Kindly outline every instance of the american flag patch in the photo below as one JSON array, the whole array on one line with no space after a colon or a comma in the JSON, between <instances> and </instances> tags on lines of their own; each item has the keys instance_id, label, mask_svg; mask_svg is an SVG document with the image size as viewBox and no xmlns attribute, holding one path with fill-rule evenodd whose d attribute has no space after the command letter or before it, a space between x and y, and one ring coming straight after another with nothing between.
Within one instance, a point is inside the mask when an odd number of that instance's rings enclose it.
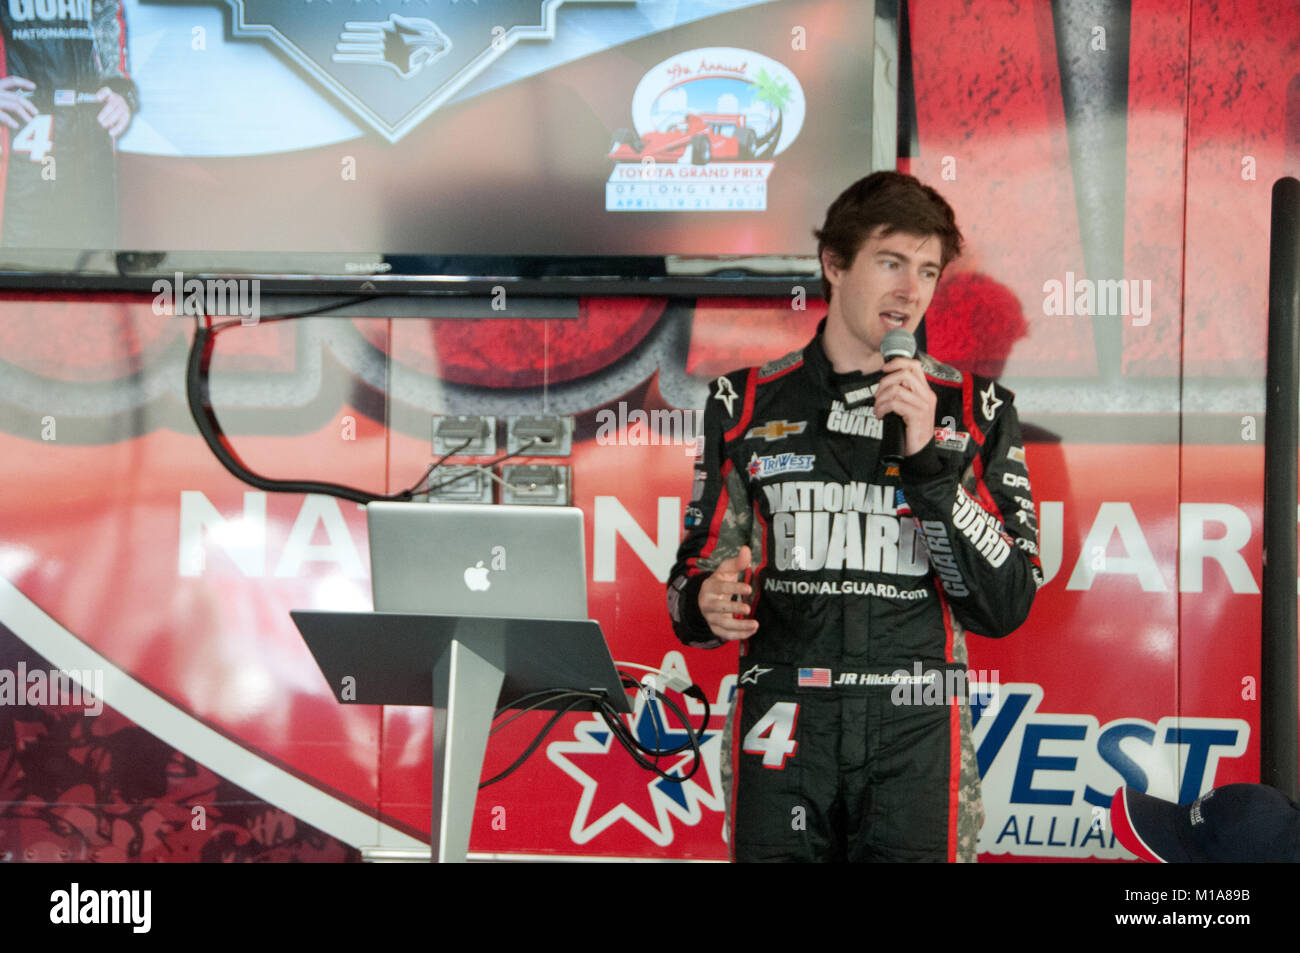
<instances>
[{"instance_id":1,"label":"american flag patch","mask_svg":"<svg viewBox=\"0 0 1300 953\"><path fill-rule=\"evenodd\" d=\"M824 668L798 668L797 687L822 687L827 688L831 686L831 670Z\"/></svg>"},{"instance_id":2,"label":"american flag patch","mask_svg":"<svg viewBox=\"0 0 1300 953\"><path fill-rule=\"evenodd\" d=\"M54 104L57 106L70 106L76 104L76 91L68 89L56 89L54 92Z\"/></svg>"}]
</instances>

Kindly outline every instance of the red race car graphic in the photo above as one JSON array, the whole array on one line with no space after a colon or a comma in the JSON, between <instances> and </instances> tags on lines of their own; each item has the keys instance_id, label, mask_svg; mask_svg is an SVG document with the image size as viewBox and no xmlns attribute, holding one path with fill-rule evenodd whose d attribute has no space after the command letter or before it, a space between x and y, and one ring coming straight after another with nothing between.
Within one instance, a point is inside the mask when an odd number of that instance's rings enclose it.
<instances>
[{"instance_id":1,"label":"red race car graphic","mask_svg":"<svg viewBox=\"0 0 1300 953\"><path fill-rule=\"evenodd\" d=\"M745 116L740 114L687 113L668 117L655 129L642 135L625 128L615 131L609 158L623 162L633 162L649 157L659 162L679 162L689 150L691 164L704 165L715 160L747 161L753 159L758 145L758 137L754 130L745 125Z\"/></svg>"}]
</instances>

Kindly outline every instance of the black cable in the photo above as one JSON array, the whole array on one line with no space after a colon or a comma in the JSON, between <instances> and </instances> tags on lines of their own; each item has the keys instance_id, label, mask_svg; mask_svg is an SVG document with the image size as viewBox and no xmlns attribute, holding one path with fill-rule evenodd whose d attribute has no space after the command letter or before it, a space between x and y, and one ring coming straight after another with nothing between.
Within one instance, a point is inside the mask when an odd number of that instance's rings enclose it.
<instances>
[{"instance_id":1,"label":"black cable","mask_svg":"<svg viewBox=\"0 0 1300 953\"><path fill-rule=\"evenodd\" d=\"M447 459L463 450L473 442L474 437L468 437L462 443L450 450L435 461L429 467L425 472L408 491L413 495L419 492L421 486Z\"/></svg>"},{"instance_id":2,"label":"black cable","mask_svg":"<svg viewBox=\"0 0 1300 953\"><path fill-rule=\"evenodd\" d=\"M534 693L548 696L537 701L527 707L519 710L509 718L492 728L489 734L493 735L520 717L542 706L566 697L577 695L587 699L594 700L602 697L594 693L582 691L549 690L545 692ZM493 717L497 717L503 712L499 712ZM517 707L513 705L509 707Z\"/></svg>"},{"instance_id":3,"label":"black cable","mask_svg":"<svg viewBox=\"0 0 1300 953\"><path fill-rule=\"evenodd\" d=\"M187 403L193 419L208 448L228 472L241 481L268 492L313 493L325 494L363 504L379 501L408 502L415 496L414 488L391 494L377 494L344 485L318 481L270 479L252 472L237 455L221 428L210 402L207 378L215 345L215 335L221 330L243 322L234 318L215 327L203 327L202 316L196 316L196 328L187 363L186 382ZM294 319L335 309L357 301L372 300L368 297L341 302L304 312L273 316L263 319L266 323ZM430 474L426 472L419 482L426 480Z\"/></svg>"},{"instance_id":4,"label":"black cable","mask_svg":"<svg viewBox=\"0 0 1300 953\"><path fill-rule=\"evenodd\" d=\"M469 444L470 440L440 457L410 489L394 494L375 494L343 485L317 481L273 480L252 472L241 461L221 429L210 403L207 378L217 333L236 324L244 324L243 319L235 319L216 325L203 326L204 315L196 316L195 333L187 362L186 391L188 408L205 443L225 469L242 482L270 492L323 493L363 504L378 501L409 501L417 490L448 458ZM480 789L507 777L528 759L559 719L586 702L595 700L600 714L613 734L638 764L666 780L680 783L694 776L702 760L697 733L682 709L660 692L661 702L675 714L687 731L688 741L671 750L659 749L660 735L658 713L652 708L650 714L656 738L656 749L643 747L603 695L554 688L517 699L508 708L530 698L543 697L542 701L528 707L495 729L493 733L526 712L558 698L576 696L572 702L555 712L522 755L506 770L479 785ZM676 778L659 769L657 760L689 749L694 749L694 765L686 775ZM270 316L258 320L267 323L289 320L332 311L352 303L374 300L375 296L365 296L296 313ZM531 439L517 450L470 469L488 470L499 463L525 453L536 441ZM705 726L711 714L710 704L696 685L685 691L705 703ZM430 493L470 476L468 472L429 487ZM619 673L626 683L639 688L641 684L624 673ZM652 764L641 751L656 758Z\"/></svg>"},{"instance_id":5,"label":"black cable","mask_svg":"<svg viewBox=\"0 0 1300 953\"><path fill-rule=\"evenodd\" d=\"M517 450L481 464L472 464L466 465L468 470L483 469L489 470L497 464L509 459L522 455L537 442L537 438L532 438ZM426 492L430 493L471 476L473 472L465 472L428 488Z\"/></svg>"},{"instance_id":6,"label":"black cable","mask_svg":"<svg viewBox=\"0 0 1300 953\"><path fill-rule=\"evenodd\" d=\"M689 739L674 749L668 750L658 749L657 744L655 750L645 748L628 732L633 744L648 755L665 756L680 753L693 745ZM711 706L698 686L693 685L681 693L693 697L703 702L705 710L701 731L707 726L711 713ZM687 715L674 702L661 692L655 693L678 717L682 724L686 726L688 733L692 730ZM642 684L625 673L620 672L626 687L639 686ZM652 718L656 725L656 739L658 739L657 720L652 714Z\"/></svg>"},{"instance_id":7,"label":"black cable","mask_svg":"<svg viewBox=\"0 0 1300 953\"><path fill-rule=\"evenodd\" d=\"M676 748L668 750L645 748L609 704L602 698L600 713L608 728L637 764L664 779L676 783L682 783L694 776L702 761L702 755L699 745L698 735L683 710L662 693L657 693L665 706L673 711L687 732L688 740ZM689 772L680 777L667 774L658 767L657 759L686 751L687 747L694 750L694 762ZM636 687L641 684L624 673L619 673L625 684ZM692 686L692 697L702 697L703 693L696 686ZM656 760L651 763L641 752L653 756ZM706 712L710 711L705 698ZM656 718L653 710L649 717ZM655 727L658 738L658 727L656 723ZM707 726L707 717L703 724Z\"/></svg>"},{"instance_id":8,"label":"black cable","mask_svg":"<svg viewBox=\"0 0 1300 953\"><path fill-rule=\"evenodd\" d=\"M494 720L507 711L517 709L522 703L533 699L560 694L566 694L579 690L564 688L550 688L529 693L512 700L497 708L493 715ZM596 692L587 692L594 699L604 697Z\"/></svg>"},{"instance_id":9,"label":"black cable","mask_svg":"<svg viewBox=\"0 0 1300 953\"><path fill-rule=\"evenodd\" d=\"M586 702L596 702L598 712L614 737L639 766L672 783L683 783L693 777L702 763L699 734L693 727L686 713L662 692L654 693L677 718L687 733L687 741L673 749L664 750L657 747L660 737L657 712L652 709L649 714L656 734L656 748L652 749L642 745L604 695L598 693L556 688L529 693L502 706L494 713L494 719L527 701L534 702L494 728L489 733L494 734L523 714L564 697L576 696L569 705L553 714L521 756L502 772L479 785L480 789L503 779L524 763L538 747L560 718ZM658 759L685 752L689 748L695 753L691 770L681 776L671 775L659 768ZM700 731L707 725L712 712L707 698L696 684L682 692L703 702L706 710ZM642 688L642 684L624 672L618 672L625 687ZM651 755L655 760L651 761L645 755Z\"/></svg>"},{"instance_id":10,"label":"black cable","mask_svg":"<svg viewBox=\"0 0 1300 953\"><path fill-rule=\"evenodd\" d=\"M400 297L396 295L366 295L335 302L311 309L274 315L260 316L256 322L249 322L253 324L268 323L286 320L292 320L331 312L340 308L355 304L388 298ZM240 317L212 326L213 333L218 332L236 324L244 325L245 319Z\"/></svg>"},{"instance_id":11,"label":"black cable","mask_svg":"<svg viewBox=\"0 0 1300 953\"><path fill-rule=\"evenodd\" d=\"M665 779L677 783L682 783L694 776L702 760L697 732L684 720L684 716L679 709L674 712L682 719L688 736L687 742L670 752L666 751L645 752L654 756L654 762L648 761L643 753L647 750L633 739L633 743L638 750L630 749L629 754L643 766ZM690 771L681 777L668 774L658 767L659 759L683 752L688 748L693 751L693 762ZM664 698L665 704L675 709L676 705Z\"/></svg>"},{"instance_id":12,"label":"black cable","mask_svg":"<svg viewBox=\"0 0 1300 953\"><path fill-rule=\"evenodd\" d=\"M488 780L480 783L479 790L498 782L510 774L523 764L540 745L553 726L558 722L560 718L588 700L584 698L577 698L566 707L556 711L530 745L517 760L499 774Z\"/></svg>"},{"instance_id":13,"label":"black cable","mask_svg":"<svg viewBox=\"0 0 1300 953\"><path fill-rule=\"evenodd\" d=\"M655 771L659 773L658 760L661 749L662 738L660 733L658 713L653 706L654 694L653 690L646 692L644 684L619 669L619 674L623 684L627 688L638 688L646 695L648 714L651 726L655 736L654 750L649 750L642 746L634 733L630 729L627 734L632 743L640 750L655 757L653 765Z\"/></svg>"},{"instance_id":14,"label":"black cable","mask_svg":"<svg viewBox=\"0 0 1300 953\"><path fill-rule=\"evenodd\" d=\"M698 739L693 728L686 722L686 729L691 739L691 746L695 750L694 762L689 772L679 777L668 774L660 769L637 750L640 746L623 725L619 716L607 703L602 703L601 714L607 725L636 763L645 769L654 773L664 780L676 783L683 783L693 777L702 762L702 758L698 745ZM659 752L658 756L665 756L663 752Z\"/></svg>"}]
</instances>

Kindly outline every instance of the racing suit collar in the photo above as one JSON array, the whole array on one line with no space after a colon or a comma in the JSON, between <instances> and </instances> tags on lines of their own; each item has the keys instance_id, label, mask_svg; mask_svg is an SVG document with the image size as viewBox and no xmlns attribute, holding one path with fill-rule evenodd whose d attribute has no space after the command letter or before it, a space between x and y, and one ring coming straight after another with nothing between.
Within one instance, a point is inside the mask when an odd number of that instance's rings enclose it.
<instances>
[{"instance_id":1,"label":"racing suit collar","mask_svg":"<svg viewBox=\"0 0 1300 953\"><path fill-rule=\"evenodd\" d=\"M822 389L835 396L840 396L844 390L858 384L867 384L877 382L884 373L880 370L867 374L857 371L839 373L834 370L824 349L824 333L827 320L824 316L817 328L816 335L804 350L805 364L812 370L814 378Z\"/></svg>"}]
</instances>

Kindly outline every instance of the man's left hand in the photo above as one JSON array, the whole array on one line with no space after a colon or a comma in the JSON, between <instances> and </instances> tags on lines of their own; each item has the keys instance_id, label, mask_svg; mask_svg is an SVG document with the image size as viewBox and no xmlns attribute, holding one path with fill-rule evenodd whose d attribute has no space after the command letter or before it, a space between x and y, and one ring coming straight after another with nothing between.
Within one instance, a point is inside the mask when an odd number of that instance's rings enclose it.
<instances>
[{"instance_id":1,"label":"man's left hand","mask_svg":"<svg viewBox=\"0 0 1300 953\"><path fill-rule=\"evenodd\" d=\"M937 397L927 382L919 360L899 357L883 364L884 375L875 394L875 415L882 420L888 413L897 413L905 424L905 456L912 456L925 448L933 438Z\"/></svg>"}]
</instances>

